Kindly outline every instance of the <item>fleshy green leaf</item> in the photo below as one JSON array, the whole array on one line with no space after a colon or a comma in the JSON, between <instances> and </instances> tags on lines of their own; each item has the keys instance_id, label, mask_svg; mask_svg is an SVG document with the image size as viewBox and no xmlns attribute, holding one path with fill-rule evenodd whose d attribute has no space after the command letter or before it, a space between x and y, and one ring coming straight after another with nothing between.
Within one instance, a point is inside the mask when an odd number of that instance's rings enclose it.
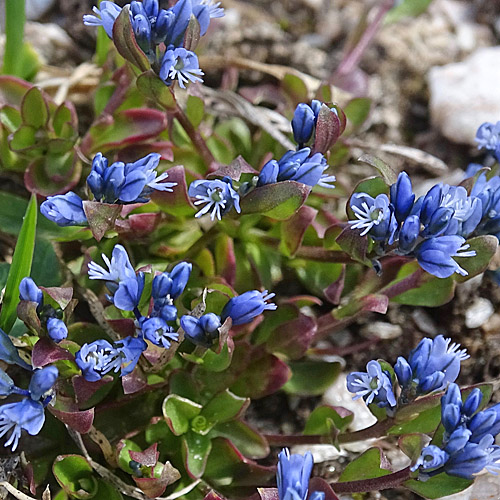
<instances>
[{"instance_id":1,"label":"fleshy green leaf","mask_svg":"<svg viewBox=\"0 0 500 500\"><path fill-rule=\"evenodd\" d=\"M235 418L244 412L250 402L248 398L239 397L227 390L218 394L205 405L200 415L205 417L209 422L213 423L224 422Z\"/></svg>"},{"instance_id":2,"label":"fleshy green leaf","mask_svg":"<svg viewBox=\"0 0 500 500\"><path fill-rule=\"evenodd\" d=\"M389 474L392 472L389 468L389 464L383 455L381 448L371 448L348 464L342 473L338 481L339 482L343 482L361 480L381 477Z\"/></svg>"},{"instance_id":3,"label":"fleshy green leaf","mask_svg":"<svg viewBox=\"0 0 500 500\"><path fill-rule=\"evenodd\" d=\"M288 382L284 385L283 389L290 394L309 396L314 395L321 395L335 381L341 370L341 366L339 362L333 362L309 360L289 362L292 372L292 376Z\"/></svg>"},{"instance_id":4,"label":"fleshy green leaf","mask_svg":"<svg viewBox=\"0 0 500 500\"><path fill-rule=\"evenodd\" d=\"M293 181L285 181L266 185L256 188L241 200L241 209L243 214L260 213L279 220L285 220L289 218L302 206L310 192L311 188L303 184Z\"/></svg>"},{"instance_id":5,"label":"fleshy green leaf","mask_svg":"<svg viewBox=\"0 0 500 500\"><path fill-rule=\"evenodd\" d=\"M424 482L412 479L402 483L409 489L427 499L432 500L448 496L462 491L471 485L474 481L452 476L445 473L441 473Z\"/></svg>"},{"instance_id":6,"label":"fleshy green leaf","mask_svg":"<svg viewBox=\"0 0 500 500\"><path fill-rule=\"evenodd\" d=\"M97 480L92 476L93 471L91 466L84 457L77 455L60 455L55 460L52 468L54 476L59 484L67 494L75 498L83 500L94 497L97 492L98 487Z\"/></svg>"},{"instance_id":7,"label":"fleshy green leaf","mask_svg":"<svg viewBox=\"0 0 500 500\"><path fill-rule=\"evenodd\" d=\"M37 206L36 197L32 195L26 211L24 219L14 252L2 304L2 308L0 314L0 327L7 333L9 333L16 319L17 304L19 303L19 286L22 279L30 275L33 253L35 242L37 215Z\"/></svg>"},{"instance_id":8,"label":"fleshy green leaf","mask_svg":"<svg viewBox=\"0 0 500 500\"><path fill-rule=\"evenodd\" d=\"M148 70L137 77L137 86L140 92L146 97L153 100L158 104L165 109L174 109L176 105L175 97L170 87L169 87L155 74L153 70ZM203 106L202 109L201 107L203 117Z\"/></svg>"},{"instance_id":9,"label":"fleshy green leaf","mask_svg":"<svg viewBox=\"0 0 500 500\"><path fill-rule=\"evenodd\" d=\"M487 269L491 259L495 255L498 245L498 240L496 236L488 235L484 235L469 239L467 242L470 246L467 251L476 251L476 255L473 257L454 257L459 265L469 273L465 276L463 276L455 273L453 276L455 280L460 283L465 281L483 272Z\"/></svg>"},{"instance_id":10,"label":"fleshy green leaf","mask_svg":"<svg viewBox=\"0 0 500 500\"><path fill-rule=\"evenodd\" d=\"M395 171L386 163L381 159L373 155L364 154L357 160L370 165L376 168L381 174L384 181L389 185L396 183L398 177Z\"/></svg>"},{"instance_id":11,"label":"fleshy green leaf","mask_svg":"<svg viewBox=\"0 0 500 500\"><path fill-rule=\"evenodd\" d=\"M330 435L333 429L337 429L340 433L349 426L354 417L351 411L341 407L335 407L326 405L322 405L314 409L307 421L304 429L303 434L308 435L313 435L317 434Z\"/></svg>"},{"instance_id":12,"label":"fleshy green leaf","mask_svg":"<svg viewBox=\"0 0 500 500\"><path fill-rule=\"evenodd\" d=\"M236 448L247 457L254 459L262 459L269 455L269 446L265 438L243 421L239 420L234 420L217 424L210 432L210 437L223 437L229 439Z\"/></svg>"},{"instance_id":13,"label":"fleshy green leaf","mask_svg":"<svg viewBox=\"0 0 500 500\"><path fill-rule=\"evenodd\" d=\"M141 447L133 441L128 439L122 439L118 444L117 448L118 454L118 464L121 469L130 474L134 471L130 468L129 464L132 459L128 451L141 451Z\"/></svg>"},{"instance_id":14,"label":"fleshy green leaf","mask_svg":"<svg viewBox=\"0 0 500 500\"><path fill-rule=\"evenodd\" d=\"M174 434L179 435L185 434L189 430L191 420L199 414L202 408L202 406L188 399L179 396L175 394L170 394L165 399L163 403L163 414L170 428Z\"/></svg>"},{"instance_id":15,"label":"fleshy green leaf","mask_svg":"<svg viewBox=\"0 0 500 500\"><path fill-rule=\"evenodd\" d=\"M186 469L191 477L198 478L203 475L209 454L212 448L211 440L208 436L204 436L193 432L189 432L183 436L183 456Z\"/></svg>"},{"instance_id":16,"label":"fleshy green leaf","mask_svg":"<svg viewBox=\"0 0 500 500\"><path fill-rule=\"evenodd\" d=\"M21 113L24 123L37 129L43 127L47 124L49 116L49 111L48 106L42 94L41 90L36 87L32 87L26 94L23 99L21 106Z\"/></svg>"}]
</instances>

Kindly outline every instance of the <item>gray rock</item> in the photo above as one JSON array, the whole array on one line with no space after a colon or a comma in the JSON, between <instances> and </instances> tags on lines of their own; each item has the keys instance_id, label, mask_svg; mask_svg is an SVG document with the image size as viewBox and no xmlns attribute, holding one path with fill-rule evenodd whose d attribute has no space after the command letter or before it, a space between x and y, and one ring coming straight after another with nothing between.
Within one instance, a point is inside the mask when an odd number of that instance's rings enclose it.
<instances>
[{"instance_id":1,"label":"gray rock","mask_svg":"<svg viewBox=\"0 0 500 500\"><path fill-rule=\"evenodd\" d=\"M462 62L431 68L428 74L428 79L430 94L430 108L433 125L446 137L453 142L475 145L474 139L477 128L486 121L495 122L500 119L500 94L498 90L498 83L500 79L500 46L478 49Z\"/></svg>"}]
</instances>

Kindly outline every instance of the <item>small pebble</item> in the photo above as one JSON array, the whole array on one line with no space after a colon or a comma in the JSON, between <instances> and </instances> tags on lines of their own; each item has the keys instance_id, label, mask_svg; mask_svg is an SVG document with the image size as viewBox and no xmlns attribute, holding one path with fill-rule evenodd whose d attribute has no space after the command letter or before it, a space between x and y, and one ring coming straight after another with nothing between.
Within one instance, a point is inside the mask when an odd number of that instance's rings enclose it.
<instances>
[{"instance_id":1,"label":"small pebble","mask_svg":"<svg viewBox=\"0 0 500 500\"><path fill-rule=\"evenodd\" d=\"M492 304L489 300L480 297L475 299L472 305L466 309L465 316L465 324L467 328L477 328L482 326L494 313L494 309Z\"/></svg>"}]
</instances>

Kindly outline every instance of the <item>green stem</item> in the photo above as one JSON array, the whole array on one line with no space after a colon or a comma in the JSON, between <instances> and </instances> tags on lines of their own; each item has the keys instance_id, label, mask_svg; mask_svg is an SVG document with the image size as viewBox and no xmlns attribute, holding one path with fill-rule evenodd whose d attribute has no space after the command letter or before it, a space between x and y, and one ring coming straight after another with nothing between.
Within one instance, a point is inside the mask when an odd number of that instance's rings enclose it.
<instances>
[{"instance_id":1,"label":"green stem","mask_svg":"<svg viewBox=\"0 0 500 500\"><path fill-rule=\"evenodd\" d=\"M215 239L219 231L218 226L219 225L215 224L207 231L197 240L193 244L184 254L184 259L190 259L195 257L201 250L205 248Z\"/></svg>"},{"instance_id":2,"label":"green stem","mask_svg":"<svg viewBox=\"0 0 500 500\"><path fill-rule=\"evenodd\" d=\"M5 5L5 30L6 36L4 58L2 73L17 76L21 76L21 69L24 51L23 47L23 43L25 19L25 0L6 0Z\"/></svg>"}]
</instances>

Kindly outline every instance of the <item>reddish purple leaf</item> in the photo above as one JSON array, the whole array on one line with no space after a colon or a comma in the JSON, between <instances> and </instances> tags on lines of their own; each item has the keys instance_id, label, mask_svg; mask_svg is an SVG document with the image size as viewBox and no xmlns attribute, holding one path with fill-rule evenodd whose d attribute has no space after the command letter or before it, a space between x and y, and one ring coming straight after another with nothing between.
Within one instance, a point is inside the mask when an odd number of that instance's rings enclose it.
<instances>
[{"instance_id":1,"label":"reddish purple leaf","mask_svg":"<svg viewBox=\"0 0 500 500\"><path fill-rule=\"evenodd\" d=\"M17 304L17 314L20 320L21 320L25 323L27 327L39 334L41 333L41 324L36 309L37 311L38 304L34 302L22 300Z\"/></svg>"},{"instance_id":2,"label":"reddish purple leaf","mask_svg":"<svg viewBox=\"0 0 500 500\"><path fill-rule=\"evenodd\" d=\"M240 155L229 165L225 165L221 166L216 170L208 175L207 178L222 177L227 176L236 181L240 181L241 174L245 173L249 173L255 175L260 174Z\"/></svg>"},{"instance_id":3,"label":"reddish purple leaf","mask_svg":"<svg viewBox=\"0 0 500 500\"><path fill-rule=\"evenodd\" d=\"M82 405L86 403L101 387L113 381L113 377L109 375L104 376L103 378L97 381L93 382L87 381L82 375L77 375L72 378L72 382L75 393L75 397L78 404Z\"/></svg>"},{"instance_id":4,"label":"reddish purple leaf","mask_svg":"<svg viewBox=\"0 0 500 500\"><path fill-rule=\"evenodd\" d=\"M293 256L302 243L306 231L309 226L314 220L318 212L314 208L304 205L291 217L282 223L281 228L281 238L282 242L281 247L288 256Z\"/></svg>"},{"instance_id":5,"label":"reddish purple leaf","mask_svg":"<svg viewBox=\"0 0 500 500\"><path fill-rule=\"evenodd\" d=\"M336 239L337 244L352 258L366 265L366 264L370 265L371 263L366 257L368 245L368 241L367 237L360 237L360 231L352 229L347 225Z\"/></svg>"},{"instance_id":6,"label":"reddish purple leaf","mask_svg":"<svg viewBox=\"0 0 500 500\"><path fill-rule=\"evenodd\" d=\"M365 311L376 312L384 315L387 311L389 299L386 295L375 294L371 294L366 296L361 299L362 305L362 310Z\"/></svg>"},{"instance_id":7,"label":"reddish purple leaf","mask_svg":"<svg viewBox=\"0 0 500 500\"><path fill-rule=\"evenodd\" d=\"M124 338L128 336L134 336L136 332L135 324L133 319L127 319L111 319L107 320L108 323L114 331Z\"/></svg>"},{"instance_id":8,"label":"reddish purple leaf","mask_svg":"<svg viewBox=\"0 0 500 500\"><path fill-rule=\"evenodd\" d=\"M195 211L195 208L188 195L187 183L184 166L178 165L167 170L168 174L167 182L175 182L178 184L173 188L173 192L159 191L155 190L152 194L151 199L155 203L165 212L174 215L193 215Z\"/></svg>"},{"instance_id":9,"label":"reddish purple leaf","mask_svg":"<svg viewBox=\"0 0 500 500\"><path fill-rule=\"evenodd\" d=\"M291 320L280 325L272 332L267 344L268 349L273 352L277 352L285 355L290 359L295 360L301 358L305 353L313 340L317 330L316 320L313 318L300 313L298 318Z\"/></svg>"},{"instance_id":10,"label":"reddish purple leaf","mask_svg":"<svg viewBox=\"0 0 500 500\"><path fill-rule=\"evenodd\" d=\"M309 482L309 491L308 498L315 492L317 491L325 493L325 500L339 500L337 496L329 484L323 479L319 477L312 477Z\"/></svg>"},{"instance_id":11,"label":"reddish purple leaf","mask_svg":"<svg viewBox=\"0 0 500 500\"><path fill-rule=\"evenodd\" d=\"M27 91L33 87L33 85L19 78L8 75L0 75L0 106L8 105L19 108L24 97Z\"/></svg>"},{"instance_id":12,"label":"reddish purple leaf","mask_svg":"<svg viewBox=\"0 0 500 500\"><path fill-rule=\"evenodd\" d=\"M345 278L346 269L343 263L341 273L338 279L329 285L324 291L326 297L332 304L337 305L339 304L342 292L344 288Z\"/></svg>"},{"instance_id":13,"label":"reddish purple leaf","mask_svg":"<svg viewBox=\"0 0 500 500\"><path fill-rule=\"evenodd\" d=\"M42 367L60 360L74 360L74 356L67 350L60 347L47 337L39 339L33 347L32 354L32 363L34 367Z\"/></svg>"},{"instance_id":14,"label":"reddish purple leaf","mask_svg":"<svg viewBox=\"0 0 500 500\"><path fill-rule=\"evenodd\" d=\"M219 494L212 490L205 496L203 500L226 500L225 498L219 495Z\"/></svg>"},{"instance_id":15,"label":"reddish purple leaf","mask_svg":"<svg viewBox=\"0 0 500 500\"><path fill-rule=\"evenodd\" d=\"M133 460L144 466L154 467L158 461L159 456L159 452L157 450L157 443L154 443L144 451L140 452L129 450L129 454L132 460Z\"/></svg>"},{"instance_id":16,"label":"reddish purple leaf","mask_svg":"<svg viewBox=\"0 0 500 500\"><path fill-rule=\"evenodd\" d=\"M156 228L161 218L161 213L142 213L140 214L134 214L125 219L118 219L115 223L115 228L120 235L129 239L135 239L149 236Z\"/></svg>"},{"instance_id":17,"label":"reddish purple leaf","mask_svg":"<svg viewBox=\"0 0 500 500\"><path fill-rule=\"evenodd\" d=\"M110 204L85 200L83 203L83 208L87 218L89 226L95 239L99 242L103 237L107 231L114 228L116 219L121 211L121 205L117 204Z\"/></svg>"},{"instance_id":18,"label":"reddish purple leaf","mask_svg":"<svg viewBox=\"0 0 500 500\"><path fill-rule=\"evenodd\" d=\"M148 497L155 498L163 494L163 493L168 486L178 480L181 476L178 470L173 467L168 461L163 467L160 477L146 478L139 478L133 477L136 484Z\"/></svg>"},{"instance_id":19,"label":"reddish purple leaf","mask_svg":"<svg viewBox=\"0 0 500 500\"><path fill-rule=\"evenodd\" d=\"M73 297L73 287L42 287L41 285L40 289L46 293L64 310L69 304Z\"/></svg>"},{"instance_id":20,"label":"reddish purple leaf","mask_svg":"<svg viewBox=\"0 0 500 500\"><path fill-rule=\"evenodd\" d=\"M82 434L88 433L92 426L94 417L94 407L88 410L82 411L73 411L69 412L58 410L49 406L48 408L51 413L62 422L67 425L71 428Z\"/></svg>"},{"instance_id":21,"label":"reddish purple leaf","mask_svg":"<svg viewBox=\"0 0 500 500\"><path fill-rule=\"evenodd\" d=\"M258 492L260 496L261 500L280 500L277 488L258 488Z\"/></svg>"},{"instance_id":22,"label":"reddish purple leaf","mask_svg":"<svg viewBox=\"0 0 500 500\"><path fill-rule=\"evenodd\" d=\"M340 136L345 128L345 115L340 108L336 107L337 112L331 110L326 104L322 104L316 123L315 136L313 151L314 153L319 152L324 154L333 146Z\"/></svg>"},{"instance_id":23,"label":"reddish purple leaf","mask_svg":"<svg viewBox=\"0 0 500 500\"><path fill-rule=\"evenodd\" d=\"M121 378L124 394L132 394L137 392L143 389L147 386L147 380L145 374L139 366L136 366L134 370L129 374L125 375Z\"/></svg>"}]
</instances>

